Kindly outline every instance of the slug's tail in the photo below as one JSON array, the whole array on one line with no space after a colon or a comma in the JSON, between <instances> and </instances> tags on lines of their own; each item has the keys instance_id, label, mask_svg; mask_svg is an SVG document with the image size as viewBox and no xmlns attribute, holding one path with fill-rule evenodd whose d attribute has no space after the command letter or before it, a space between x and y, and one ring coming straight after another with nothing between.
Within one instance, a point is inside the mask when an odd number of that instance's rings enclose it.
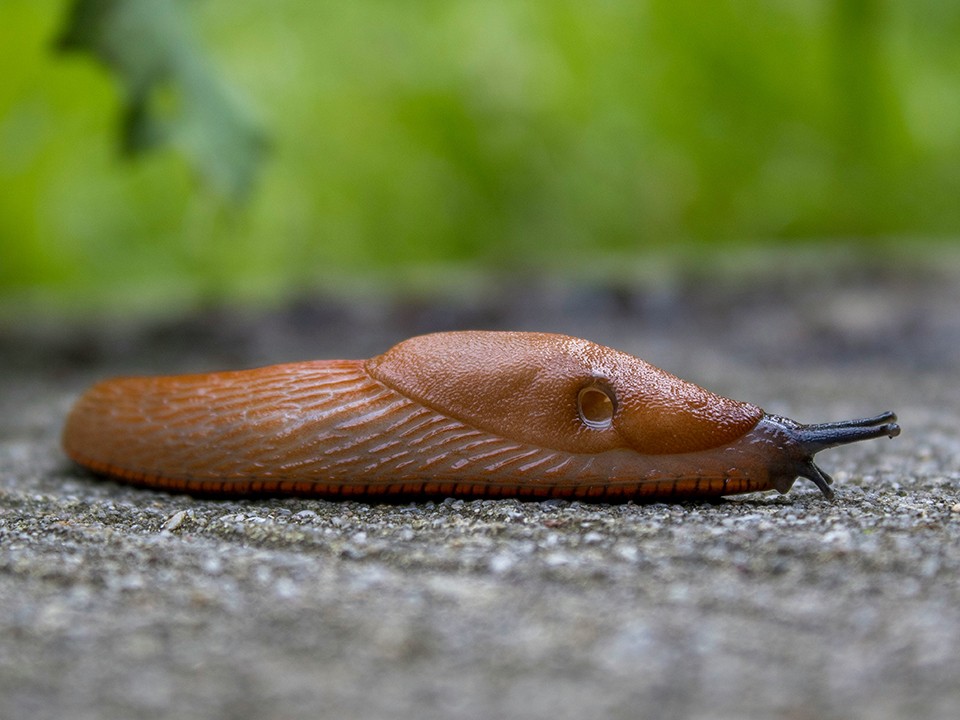
<instances>
[{"instance_id":1,"label":"slug's tail","mask_svg":"<svg viewBox=\"0 0 960 720\"><path fill-rule=\"evenodd\" d=\"M791 422L784 423L784 427L803 455L795 474L807 478L816 484L826 498L831 499L835 496L830 486L833 482L832 478L814 463L813 456L823 450L842 445L885 436L891 438L898 436L901 430L894 412L886 412L874 417L837 422L805 425Z\"/></svg>"}]
</instances>

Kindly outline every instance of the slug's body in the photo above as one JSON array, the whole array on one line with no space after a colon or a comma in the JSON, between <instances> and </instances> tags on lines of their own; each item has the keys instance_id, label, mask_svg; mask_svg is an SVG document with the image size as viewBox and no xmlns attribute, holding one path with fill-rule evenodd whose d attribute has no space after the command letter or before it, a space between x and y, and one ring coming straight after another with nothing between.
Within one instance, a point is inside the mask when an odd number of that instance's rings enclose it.
<instances>
[{"instance_id":1,"label":"slug's body","mask_svg":"<svg viewBox=\"0 0 960 720\"><path fill-rule=\"evenodd\" d=\"M809 477L830 497L829 479L811 460L818 450L857 440L900 433L891 412L873 419L808 426L765 414L760 408L710 393L627 354L575 338L541 333L459 332L415 337L370 360L302 362L244 371L165 377L112 379L94 386L79 399L68 418L62 442L72 460L98 473L134 484L208 495L286 494L360 498L496 497L664 500L703 499L767 489L787 492L797 476Z\"/></svg>"}]
</instances>

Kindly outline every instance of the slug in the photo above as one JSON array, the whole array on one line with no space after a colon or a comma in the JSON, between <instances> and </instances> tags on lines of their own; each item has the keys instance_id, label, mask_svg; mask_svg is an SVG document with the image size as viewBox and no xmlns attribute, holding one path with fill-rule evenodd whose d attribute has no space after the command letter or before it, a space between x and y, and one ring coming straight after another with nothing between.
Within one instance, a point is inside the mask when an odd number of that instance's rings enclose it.
<instances>
[{"instance_id":1,"label":"slug","mask_svg":"<svg viewBox=\"0 0 960 720\"><path fill-rule=\"evenodd\" d=\"M812 480L827 498L832 498L831 478L812 461L816 452L839 445L901 432L893 412L862 420L807 425L766 413L758 407L712 393L627 354L581 339L555 334L515 332L448 332L414 337L369 360L326 360L285 364L250 370L176 376L118 378L96 384L78 399L66 422L62 443L69 458L95 473L136 485L211 496L294 495L336 498L414 500L443 497L665 501L702 499L773 489L785 494L799 475Z\"/></svg>"}]
</instances>

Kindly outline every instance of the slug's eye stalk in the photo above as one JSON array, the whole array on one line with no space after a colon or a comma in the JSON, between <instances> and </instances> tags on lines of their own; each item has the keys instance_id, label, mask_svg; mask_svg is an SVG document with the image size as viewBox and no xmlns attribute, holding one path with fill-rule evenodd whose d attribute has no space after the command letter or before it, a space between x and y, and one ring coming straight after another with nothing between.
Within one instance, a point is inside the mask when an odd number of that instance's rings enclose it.
<instances>
[{"instance_id":1,"label":"slug's eye stalk","mask_svg":"<svg viewBox=\"0 0 960 720\"><path fill-rule=\"evenodd\" d=\"M814 463L813 458L816 453L829 448L884 436L891 438L900 435L900 427L896 422L896 415L890 411L874 417L830 423L812 424L804 425L785 418L766 417L779 424L788 437L795 450L790 454L792 462L787 469L792 476L787 483L787 488L792 483L793 477L800 476L808 478L816 484L826 498L833 499L834 493L829 486L833 482L832 478ZM785 476L781 476L781 484Z\"/></svg>"}]
</instances>

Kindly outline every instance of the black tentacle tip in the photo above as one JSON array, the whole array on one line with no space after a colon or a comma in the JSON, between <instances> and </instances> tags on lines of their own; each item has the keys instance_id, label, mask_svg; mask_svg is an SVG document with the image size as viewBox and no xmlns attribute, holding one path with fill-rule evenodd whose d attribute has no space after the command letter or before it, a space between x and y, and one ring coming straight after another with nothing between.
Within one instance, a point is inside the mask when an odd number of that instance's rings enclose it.
<instances>
[{"instance_id":1,"label":"black tentacle tip","mask_svg":"<svg viewBox=\"0 0 960 720\"><path fill-rule=\"evenodd\" d=\"M886 412L874 417L835 422L803 425L798 423L787 424L788 432L798 448L800 455L796 475L807 478L816 484L826 499L834 499L835 495L830 486L833 482L832 478L813 462L814 455L823 450L864 440L882 437L895 438L901 433L895 412Z\"/></svg>"}]
</instances>

